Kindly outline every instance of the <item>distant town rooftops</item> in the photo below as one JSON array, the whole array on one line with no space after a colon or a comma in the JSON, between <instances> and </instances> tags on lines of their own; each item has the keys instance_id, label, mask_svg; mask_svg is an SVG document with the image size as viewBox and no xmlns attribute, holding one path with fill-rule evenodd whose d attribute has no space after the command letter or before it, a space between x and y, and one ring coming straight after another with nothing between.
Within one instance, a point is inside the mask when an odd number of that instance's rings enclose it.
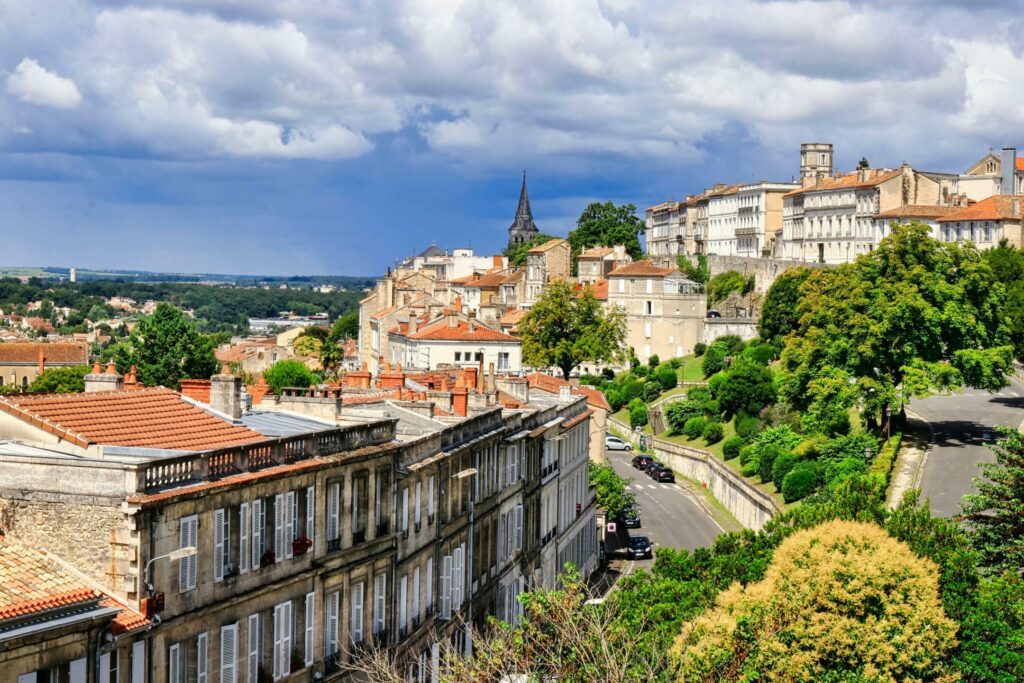
<instances>
[{"instance_id":1,"label":"distant town rooftops","mask_svg":"<svg viewBox=\"0 0 1024 683\"><path fill-rule=\"evenodd\" d=\"M860 169L849 173L825 178L813 185L796 189L785 194L784 197L788 197L813 192L843 189L853 189L865 187L872 187L897 177L902 173L902 169Z\"/></svg>"},{"instance_id":2,"label":"distant town rooftops","mask_svg":"<svg viewBox=\"0 0 1024 683\"><path fill-rule=\"evenodd\" d=\"M1024 196L1018 195L994 195L938 219L938 222L982 221L1021 220L1024 213Z\"/></svg>"},{"instance_id":3,"label":"distant town rooftops","mask_svg":"<svg viewBox=\"0 0 1024 683\"><path fill-rule=\"evenodd\" d=\"M70 342L48 343L29 343L8 343L0 344L0 364L23 363L37 363L42 358L48 365L61 364L73 364L86 365L89 361L89 343Z\"/></svg>"},{"instance_id":4,"label":"distant town rooftops","mask_svg":"<svg viewBox=\"0 0 1024 683\"><path fill-rule=\"evenodd\" d=\"M447 315L440 318L419 328L416 332L411 333L392 330L393 333L403 334L409 338L417 340L444 341L499 342L520 343L520 339L490 328L476 321L470 321L459 319L453 319L454 315Z\"/></svg>"},{"instance_id":5,"label":"distant town rooftops","mask_svg":"<svg viewBox=\"0 0 1024 683\"><path fill-rule=\"evenodd\" d=\"M650 258L623 265L610 272L607 277L622 277L637 276L662 277L679 272L677 268L655 266Z\"/></svg>"},{"instance_id":6,"label":"distant town rooftops","mask_svg":"<svg viewBox=\"0 0 1024 683\"><path fill-rule=\"evenodd\" d=\"M935 205L903 205L887 211L875 214L874 218L879 219L920 218L936 218L945 216L960 211L963 207Z\"/></svg>"}]
</instances>

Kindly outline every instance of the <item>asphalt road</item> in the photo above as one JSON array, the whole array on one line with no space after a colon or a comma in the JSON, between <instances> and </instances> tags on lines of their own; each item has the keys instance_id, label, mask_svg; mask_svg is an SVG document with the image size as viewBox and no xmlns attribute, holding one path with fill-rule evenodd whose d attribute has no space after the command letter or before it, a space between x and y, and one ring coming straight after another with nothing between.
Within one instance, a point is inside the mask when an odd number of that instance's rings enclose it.
<instances>
[{"instance_id":1,"label":"asphalt road","mask_svg":"<svg viewBox=\"0 0 1024 683\"><path fill-rule=\"evenodd\" d=\"M950 517L960 512L960 502L963 496L976 491L972 480L980 474L979 464L995 461L994 453L985 445L994 441L996 434L993 428L1000 425L1017 428L1024 419L1024 383L1014 378L1010 386L995 394L977 390L968 390L963 393L946 396L934 396L912 402L909 408L929 422L933 431L933 441L926 458L921 476L922 497L930 499L932 514L939 516Z\"/></svg>"},{"instance_id":2,"label":"asphalt road","mask_svg":"<svg viewBox=\"0 0 1024 683\"><path fill-rule=\"evenodd\" d=\"M724 531L705 511L692 493L680 484L658 483L639 470L633 469L630 463L634 451L606 451L607 458L619 475L632 480L630 488L635 494L641 516L641 528L628 530L631 535L647 535L657 547L662 546L691 549L712 545L713 540ZM635 568L650 567L651 560L635 561Z\"/></svg>"}]
</instances>

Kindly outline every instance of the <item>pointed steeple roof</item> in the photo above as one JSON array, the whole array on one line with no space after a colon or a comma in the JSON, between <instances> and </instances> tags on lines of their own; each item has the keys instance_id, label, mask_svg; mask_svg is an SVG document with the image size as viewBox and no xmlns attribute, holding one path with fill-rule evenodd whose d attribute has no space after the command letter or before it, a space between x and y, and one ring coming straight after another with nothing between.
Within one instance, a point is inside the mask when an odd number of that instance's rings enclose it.
<instances>
[{"instance_id":1,"label":"pointed steeple roof","mask_svg":"<svg viewBox=\"0 0 1024 683\"><path fill-rule=\"evenodd\" d=\"M510 238L510 243L520 241L524 241L539 231L535 223L533 218L529 200L526 182L526 173L524 169L521 191L518 205L513 223L509 228ZM520 239L514 239L518 235Z\"/></svg>"}]
</instances>

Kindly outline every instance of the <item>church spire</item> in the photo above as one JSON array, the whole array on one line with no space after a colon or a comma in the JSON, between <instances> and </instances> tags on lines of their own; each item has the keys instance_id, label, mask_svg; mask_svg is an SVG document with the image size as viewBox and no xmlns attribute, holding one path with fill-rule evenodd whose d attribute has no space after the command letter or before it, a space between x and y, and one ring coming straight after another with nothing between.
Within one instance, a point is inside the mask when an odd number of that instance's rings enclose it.
<instances>
[{"instance_id":1,"label":"church spire","mask_svg":"<svg viewBox=\"0 0 1024 683\"><path fill-rule=\"evenodd\" d=\"M526 182L526 172L524 169L520 196L514 220L509 229L509 245L526 242L539 232L533 218L529 200Z\"/></svg>"}]
</instances>

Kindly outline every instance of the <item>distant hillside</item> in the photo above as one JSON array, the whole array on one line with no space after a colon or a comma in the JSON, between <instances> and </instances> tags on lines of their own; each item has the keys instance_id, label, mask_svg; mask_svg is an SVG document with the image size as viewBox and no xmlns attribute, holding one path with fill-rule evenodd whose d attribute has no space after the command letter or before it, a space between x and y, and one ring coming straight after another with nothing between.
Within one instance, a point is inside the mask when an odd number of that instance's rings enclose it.
<instances>
[{"instance_id":1,"label":"distant hillside","mask_svg":"<svg viewBox=\"0 0 1024 683\"><path fill-rule=\"evenodd\" d=\"M78 281L97 280L110 280L128 282L163 282L229 284L241 286L286 284L290 287L311 287L329 284L351 290L361 290L372 285L376 277L368 276L344 276L324 275L302 276L279 276L244 274L192 273L168 273L145 271L115 270L95 270L80 268L76 270ZM69 280L70 268L50 267L30 267L0 266L0 277L37 277L44 280Z\"/></svg>"}]
</instances>

